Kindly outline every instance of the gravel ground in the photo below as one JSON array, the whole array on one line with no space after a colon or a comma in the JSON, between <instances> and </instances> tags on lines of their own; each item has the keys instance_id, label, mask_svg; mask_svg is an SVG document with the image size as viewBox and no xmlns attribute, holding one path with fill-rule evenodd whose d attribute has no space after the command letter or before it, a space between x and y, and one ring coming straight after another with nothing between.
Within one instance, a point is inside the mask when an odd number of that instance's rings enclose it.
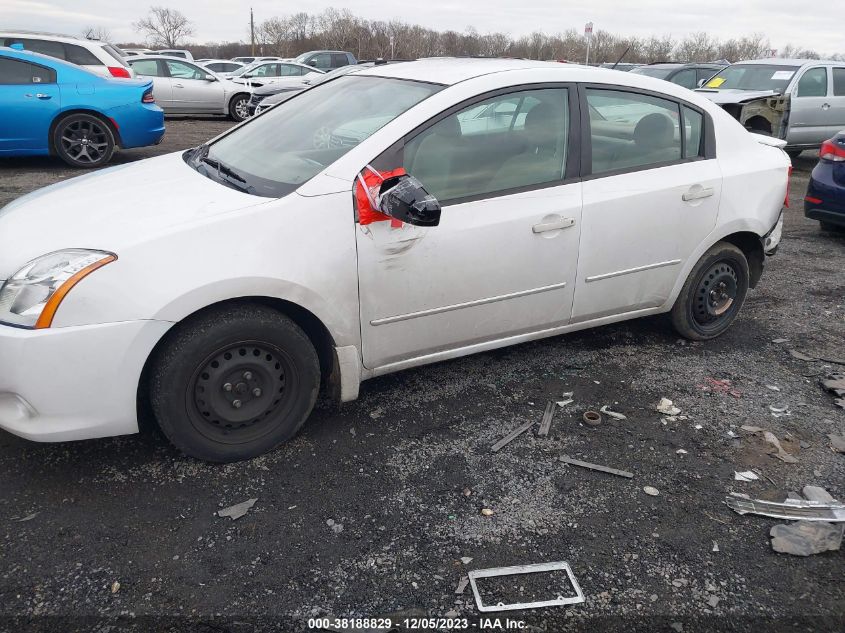
<instances>
[{"instance_id":1,"label":"gravel ground","mask_svg":"<svg viewBox=\"0 0 845 633\"><path fill-rule=\"evenodd\" d=\"M750 631L841 631L845 625L844 551L800 558L772 552L767 533L777 520L733 514L722 501L731 490L777 501L808 484L824 486L835 498L845 499L845 457L831 451L826 434L845 432L845 414L819 386L819 376L836 368L828 363L794 359L789 349L841 360L845 352L845 235L827 234L803 217L801 201L815 158L808 152L796 161L783 243L733 328L718 340L701 345L679 340L663 318L649 318L491 352L368 381L358 401L338 408L322 403L297 439L271 454L241 464L211 465L182 457L154 430L137 436L42 446L0 433L0 630L190 630L201 631L306 630L309 617L458 616L472 629L491 629L496 623L481 620L468 589L458 596L454 590L467 569L568 560L587 598L581 605L510 613L513 621L547 630ZM1 160L0 206L24 193L78 173L48 159ZM119 153L117 163L193 146L230 126L222 120L173 120L162 146ZM485 585L485 595L515 601L569 594L561 577ZM573 390L574 403L558 411L547 439L525 433L495 455L489 447L514 427L542 417L546 401ZM790 465L770 457L762 440L739 429L743 424L769 428L799 461ZM561 464L561 454L634 472L632 480ZM589 427L580 422L583 411L606 405L628 417ZM247 515L236 521L216 517L214 511L250 498L259 499ZM665 422L651 407L661 397L671 398L687 417ZM733 471L753 468L763 474L757 482L734 482ZM768 406L786 404L791 414L774 418ZM643 493L645 485L659 489L658 497Z\"/></svg>"}]
</instances>

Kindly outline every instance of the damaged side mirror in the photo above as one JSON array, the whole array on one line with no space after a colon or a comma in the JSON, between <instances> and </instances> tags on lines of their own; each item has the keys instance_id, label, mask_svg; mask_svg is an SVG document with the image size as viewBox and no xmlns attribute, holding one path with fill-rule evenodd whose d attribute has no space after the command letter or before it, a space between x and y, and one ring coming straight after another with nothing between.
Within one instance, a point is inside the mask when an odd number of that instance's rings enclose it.
<instances>
[{"instance_id":1,"label":"damaged side mirror","mask_svg":"<svg viewBox=\"0 0 845 633\"><path fill-rule=\"evenodd\" d=\"M420 182L412 176L405 174L385 179L380 188L379 193L380 201L378 210L385 215L408 224L427 227L439 225L441 210L439 202L430 194L426 190Z\"/></svg>"}]
</instances>

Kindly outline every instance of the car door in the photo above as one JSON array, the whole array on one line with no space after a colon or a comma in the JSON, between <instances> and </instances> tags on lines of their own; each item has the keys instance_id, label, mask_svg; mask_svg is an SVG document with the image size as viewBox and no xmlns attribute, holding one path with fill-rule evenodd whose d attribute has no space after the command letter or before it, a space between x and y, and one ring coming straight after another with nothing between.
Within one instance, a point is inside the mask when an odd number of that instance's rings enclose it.
<instances>
[{"instance_id":1,"label":"car door","mask_svg":"<svg viewBox=\"0 0 845 633\"><path fill-rule=\"evenodd\" d=\"M830 120L828 126L828 133L827 138L831 138L839 131L845 129L845 64L838 66L831 67L832 89L831 95L829 102L831 107L828 113Z\"/></svg>"},{"instance_id":2,"label":"car door","mask_svg":"<svg viewBox=\"0 0 845 633\"><path fill-rule=\"evenodd\" d=\"M442 204L440 226L424 227L381 221L356 226L364 365L374 369L425 356L564 326L569 322L577 263L581 210L581 185L577 178L577 121L569 113L578 109L572 86L547 88L525 89L476 99L446 111L373 161L370 167L382 173L401 168L419 180ZM481 106L515 99L525 102L532 96L532 107L519 125L517 110L512 113L513 125L465 135L461 120Z\"/></svg>"},{"instance_id":3,"label":"car door","mask_svg":"<svg viewBox=\"0 0 845 633\"><path fill-rule=\"evenodd\" d=\"M796 79L795 87L791 96L789 126L787 140L790 145L817 145L831 136L829 130L832 124L832 118L829 94L829 74L827 66L812 66L804 69Z\"/></svg>"},{"instance_id":4,"label":"car door","mask_svg":"<svg viewBox=\"0 0 845 633\"><path fill-rule=\"evenodd\" d=\"M584 155L582 169L584 174L581 240L572 321L580 322L662 306L670 295L685 261L715 226L718 212L722 178L708 131L712 123L703 111L682 101L624 88L585 86L582 98L582 119ZM606 119L601 112L613 111L613 120Z\"/></svg>"},{"instance_id":5,"label":"car door","mask_svg":"<svg viewBox=\"0 0 845 633\"><path fill-rule=\"evenodd\" d=\"M151 78L153 85L153 90L156 102L165 112L173 112L176 108L173 99L171 80L165 69L163 60L147 59L141 59L135 60L131 59L127 61L139 77Z\"/></svg>"},{"instance_id":6,"label":"car door","mask_svg":"<svg viewBox=\"0 0 845 633\"><path fill-rule=\"evenodd\" d=\"M219 81L208 71L188 62L167 59L163 62L171 79L172 97L175 111L194 113L221 113L225 111L224 94L224 89Z\"/></svg>"},{"instance_id":7,"label":"car door","mask_svg":"<svg viewBox=\"0 0 845 633\"><path fill-rule=\"evenodd\" d=\"M0 56L0 142L0 153L12 153L20 151L46 151L49 146L49 129L54 118L61 108L61 95L57 81L56 72L51 68L16 59Z\"/></svg>"}]
</instances>

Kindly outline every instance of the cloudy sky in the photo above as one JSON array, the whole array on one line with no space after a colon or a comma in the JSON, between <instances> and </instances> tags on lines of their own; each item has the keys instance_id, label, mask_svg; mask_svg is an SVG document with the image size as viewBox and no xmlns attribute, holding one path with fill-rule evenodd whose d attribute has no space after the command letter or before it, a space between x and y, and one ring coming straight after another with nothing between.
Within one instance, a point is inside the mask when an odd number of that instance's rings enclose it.
<instances>
[{"instance_id":1,"label":"cloudy sky","mask_svg":"<svg viewBox=\"0 0 845 633\"><path fill-rule=\"evenodd\" d=\"M314 14L329 6L346 7L363 18L389 20L395 18L441 30L449 28L461 31L471 25L480 33L499 31L518 36L538 29L550 33L572 28L582 29L586 21L593 21L598 29L629 35L670 34L679 39L690 32L704 30L721 39L762 32L769 37L773 48L781 48L789 43L827 53L845 52L842 30L845 25L845 1L834 0L806 4L796 0L532 0L520 3L504 0L405 1L393 3L376 0L312 1L308 3L278 0L153 0L149 4L160 4L180 10L194 22L197 41L229 41L247 38L250 5L254 8L256 21L306 9ZM130 24L146 13L148 3L107 0L0 0L0 27L78 33L86 26L102 26L110 31L115 41L140 40Z\"/></svg>"}]
</instances>

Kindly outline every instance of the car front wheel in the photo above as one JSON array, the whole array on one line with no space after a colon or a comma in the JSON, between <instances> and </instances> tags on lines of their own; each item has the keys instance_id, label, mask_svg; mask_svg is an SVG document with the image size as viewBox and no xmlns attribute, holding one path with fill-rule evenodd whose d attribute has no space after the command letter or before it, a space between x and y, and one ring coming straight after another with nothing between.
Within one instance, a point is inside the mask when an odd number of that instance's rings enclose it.
<instances>
[{"instance_id":1,"label":"car front wheel","mask_svg":"<svg viewBox=\"0 0 845 633\"><path fill-rule=\"evenodd\" d=\"M683 337L694 340L704 340L711 339L724 333L734 321L744 302L749 286L749 265L744 253L735 245L725 242L719 242L707 251L693 268L682 289L671 312L671 319L674 327Z\"/></svg>"},{"instance_id":2,"label":"car front wheel","mask_svg":"<svg viewBox=\"0 0 845 633\"><path fill-rule=\"evenodd\" d=\"M290 319L267 307L249 304L212 309L175 327L154 360L150 373L149 396L150 404L161 429L174 445L189 456L216 462L232 462L257 456L292 438L304 424L313 407L320 386L320 369L317 354L307 335Z\"/></svg>"},{"instance_id":3,"label":"car front wheel","mask_svg":"<svg viewBox=\"0 0 845 633\"><path fill-rule=\"evenodd\" d=\"M249 95L245 94L238 94L233 97L229 105L229 114L232 119L238 122L245 120L249 117Z\"/></svg>"},{"instance_id":4,"label":"car front wheel","mask_svg":"<svg viewBox=\"0 0 845 633\"><path fill-rule=\"evenodd\" d=\"M53 148L56 154L66 163L76 168L91 168L101 166L109 161L115 151L115 138L108 124L96 116L81 113L71 115L62 119L57 123L53 132Z\"/></svg>"}]
</instances>

